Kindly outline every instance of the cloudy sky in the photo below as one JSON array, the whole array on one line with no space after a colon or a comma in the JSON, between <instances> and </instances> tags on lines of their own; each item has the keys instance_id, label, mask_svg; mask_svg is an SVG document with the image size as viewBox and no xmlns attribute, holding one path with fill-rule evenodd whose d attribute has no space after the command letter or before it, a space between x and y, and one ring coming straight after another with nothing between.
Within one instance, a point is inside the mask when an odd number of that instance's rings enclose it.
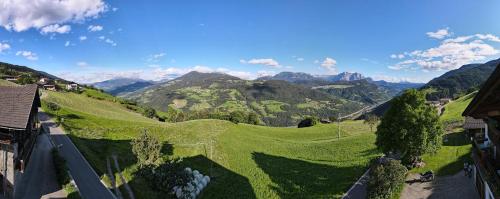
<instances>
[{"instance_id":1,"label":"cloudy sky","mask_svg":"<svg viewBox=\"0 0 500 199\"><path fill-rule=\"evenodd\" d=\"M213 1L209 0L197 1L186 0L172 1L44 0L7 0L0 2L0 61L32 67L72 80L84 83L106 80L115 77L134 77L156 80L178 76L193 70L204 72L223 72L243 78L250 79L283 71L298 71L321 75L346 71L359 72L369 77L391 81L425 82L448 71L469 63L479 63L500 57L500 26L497 15L500 1L489 0L481 1L442 0L406 1L337 1L295 0Z\"/></svg>"}]
</instances>

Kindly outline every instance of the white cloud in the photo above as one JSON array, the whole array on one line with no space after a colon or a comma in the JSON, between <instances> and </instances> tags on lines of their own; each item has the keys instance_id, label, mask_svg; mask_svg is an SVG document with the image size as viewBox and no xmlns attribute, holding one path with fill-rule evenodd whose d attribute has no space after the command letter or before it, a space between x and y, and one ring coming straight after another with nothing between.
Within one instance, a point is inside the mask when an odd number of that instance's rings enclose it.
<instances>
[{"instance_id":1,"label":"white cloud","mask_svg":"<svg viewBox=\"0 0 500 199\"><path fill-rule=\"evenodd\" d=\"M118 44L112 40L108 38L104 41L107 43L111 45L111 46L115 46Z\"/></svg>"},{"instance_id":2,"label":"white cloud","mask_svg":"<svg viewBox=\"0 0 500 199\"><path fill-rule=\"evenodd\" d=\"M77 62L77 66L82 67L88 67L89 66L87 62L81 61L79 62Z\"/></svg>"},{"instance_id":3,"label":"white cloud","mask_svg":"<svg viewBox=\"0 0 500 199\"><path fill-rule=\"evenodd\" d=\"M30 51L18 51L17 53L16 51L16 56L22 56L29 60L38 60L38 58L37 54Z\"/></svg>"},{"instance_id":4,"label":"white cloud","mask_svg":"<svg viewBox=\"0 0 500 199\"><path fill-rule=\"evenodd\" d=\"M326 57L321 63L321 67L322 67L331 73L336 73L336 67L335 69L337 62L337 61L332 58L328 57Z\"/></svg>"},{"instance_id":5,"label":"white cloud","mask_svg":"<svg viewBox=\"0 0 500 199\"><path fill-rule=\"evenodd\" d=\"M66 47L70 46L71 44L71 42L70 41L66 41L64 45Z\"/></svg>"},{"instance_id":6,"label":"white cloud","mask_svg":"<svg viewBox=\"0 0 500 199\"><path fill-rule=\"evenodd\" d=\"M10 49L11 47L9 44L5 43L0 43L0 53L1 53L6 50Z\"/></svg>"},{"instance_id":7,"label":"white cloud","mask_svg":"<svg viewBox=\"0 0 500 199\"><path fill-rule=\"evenodd\" d=\"M80 36L79 39L81 41L87 40L87 37L85 36Z\"/></svg>"},{"instance_id":8,"label":"white cloud","mask_svg":"<svg viewBox=\"0 0 500 199\"><path fill-rule=\"evenodd\" d=\"M300 62L304 61L304 58L300 57L296 59L298 60L296 61L300 61Z\"/></svg>"},{"instance_id":9,"label":"white cloud","mask_svg":"<svg viewBox=\"0 0 500 199\"><path fill-rule=\"evenodd\" d=\"M44 27L56 24L61 24L73 22L79 22L98 17L107 10L107 6L103 0L55 0L39 0L35 1L31 0L9 0L7 1L3 1L0 5L1 9L0 16L0 26L4 27L6 30L19 32L27 30L31 28L40 29Z\"/></svg>"},{"instance_id":10,"label":"white cloud","mask_svg":"<svg viewBox=\"0 0 500 199\"><path fill-rule=\"evenodd\" d=\"M52 24L54 25L49 25L41 28L40 33L44 35L51 33L55 33L64 34L69 33L71 31L71 27L69 25L65 25L61 26L58 24Z\"/></svg>"},{"instance_id":11,"label":"white cloud","mask_svg":"<svg viewBox=\"0 0 500 199\"><path fill-rule=\"evenodd\" d=\"M448 28L443 28L445 29L440 29L435 32L428 32L426 33L428 37L438 39L442 39L446 37L451 35L451 34L448 30L450 29Z\"/></svg>"},{"instance_id":12,"label":"white cloud","mask_svg":"<svg viewBox=\"0 0 500 199\"><path fill-rule=\"evenodd\" d=\"M110 44L112 46L117 46L117 43L110 39L105 37L106 36L99 36L98 39L104 41L106 43Z\"/></svg>"},{"instance_id":13,"label":"white cloud","mask_svg":"<svg viewBox=\"0 0 500 199\"><path fill-rule=\"evenodd\" d=\"M90 25L88 28L89 31L92 32L102 31L103 30L103 26L97 25Z\"/></svg>"},{"instance_id":14,"label":"white cloud","mask_svg":"<svg viewBox=\"0 0 500 199\"><path fill-rule=\"evenodd\" d=\"M114 12L118 11L118 9L119 8L115 7L113 8L112 9L113 13Z\"/></svg>"},{"instance_id":15,"label":"white cloud","mask_svg":"<svg viewBox=\"0 0 500 199\"><path fill-rule=\"evenodd\" d=\"M162 52L160 53L149 55L149 57L147 61L152 62L158 62L159 60L160 59L166 55L166 53Z\"/></svg>"},{"instance_id":16,"label":"white cloud","mask_svg":"<svg viewBox=\"0 0 500 199\"><path fill-rule=\"evenodd\" d=\"M270 71L260 70L262 71L257 71L257 77L273 76L278 73L274 71Z\"/></svg>"},{"instance_id":17,"label":"white cloud","mask_svg":"<svg viewBox=\"0 0 500 199\"><path fill-rule=\"evenodd\" d=\"M394 59L401 59L405 58L405 55L403 54L392 54L390 57Z\"/></svg>"},{"instance_id":18,"label":"white cloud","mask_svg":"<svg viewBox=\"0 0 500 199\"><path fill-rule=\"evenodd\" d=\"M240 63L249 64L259 65L263 65L272 67L276 68L280 68L281 66L276 60L269 58L264 58L262 59L253 59L246 61L248 60L240 60Z\"/></svg>"},{"instance_id":19,"label":"white cloud","mask_svg":"<svg viewBox=\"0 0 500 199\"><path fill-rule=\"evenodd\" d=\"M376 75L375 75L371 78L376 81L377 81L381 80L389 82L394 82L398 83L399 82L407 82L420 83L424 83L428 82L428 80L416 78L401 77L397 77L380 74Z\"/></svg>"},{"instance_id":20,"label":"white cloud","mask_svg":"<svg viewBox=\"0 0 500 199\"><path fill-rule=\"evenodd\" d=\"M462 36L442 41L438 46L423 50L415 50L409 53L404 53L407 55L406 59L388 67L391 69L397 70L406 69L415 70L419 68L425 72L431 71L450 70L455 69L463 65L486 59L487 57L496 55L500 53L500 51L486 42L500 42L500 40L497 36L490 34L474 34L476 35Z\"/></svg>"}]
</instances>

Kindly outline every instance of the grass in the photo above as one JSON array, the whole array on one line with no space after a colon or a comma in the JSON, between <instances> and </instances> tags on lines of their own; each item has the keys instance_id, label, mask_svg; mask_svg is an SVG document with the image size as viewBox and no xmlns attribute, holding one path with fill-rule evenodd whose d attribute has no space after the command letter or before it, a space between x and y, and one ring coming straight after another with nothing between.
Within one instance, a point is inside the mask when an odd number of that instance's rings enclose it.
<instances>
[{"instance_id":1,"label":"grass","mask_svg":"<svg viewBox=\"0 0 500 199\"><path fill-rule=\"evenodd\" d=\"M265 108L265 110L269 113L273 113L284 112L283 108L284 106L288 106L289 104L278 101L272 100L265 100L260 102Z\"/></svg>"},{"instance_id":2,"label":"grass","mask_svg":"<svg viewBox=\"0 0 500 199\"><path fill-rule=\"evenodd\" d=\"M6 80L0 79L0 86L18 86L18 84L11 82Z\"/></svg>"},{"instance_id":3,"label":"grass","mask_svg":"<svg viewBox=\"0 0 500 199\"><path fill-rule=\"evenodd\" d=\"M410 172L419 173L424 172L430 170L434 171L438 176L442 176L453 175L459 172L463 169L463 163L472 161L470 157L472 146L465 136L462 128L457 128L452 132L445 135L443 141L443 145L441 149L435 154L427 154L422 157L426 165L421 168L415 168Z\"/></svg>"},{"instance_id":4,"label":"grass","mask_svg":"<svg viewBox=\"0 0 500 199\"><path fill-rule=\"evenodd\" d=\"M106 156L117 154L125 177L135 192L137 198L158 198L163 196L149 187L147 182L134 174L137 170L136 160L131 151L130 140L138 135L141 130L146 129L156 135L164 144L164 154L183 158L183 164L210 175L213 180L202 193L200 198L340 198L365 170L370 160L379 155L374 144L375 135L369 132L369 127L360 121L347 121L342 123L341 137L337 139L337 126L333 124L322 124L308 128L283 128L235 124L226 121L214 120L198 120L172 124L157 122L130 111L119 104L107 101L94 99L74 93L65 93L47 92L43 104L49 101L56 102L62 107L59 113L65 118L63 126L77 146L101 177L106 170Z\"/></svg>"},{"instance_id":5,"label":"grass","mask_svg":"<svg viewBox=\"0 0 500 199\"><path fill-rule=\"evenodd\" d=\"M449 103L445 106L444 111L440 118L440 120L444 123L463 122L464 120L462 116L462 114L465 109L470 103L476 94L476 92L473 92Z\"/></svg>"}]
</instances>

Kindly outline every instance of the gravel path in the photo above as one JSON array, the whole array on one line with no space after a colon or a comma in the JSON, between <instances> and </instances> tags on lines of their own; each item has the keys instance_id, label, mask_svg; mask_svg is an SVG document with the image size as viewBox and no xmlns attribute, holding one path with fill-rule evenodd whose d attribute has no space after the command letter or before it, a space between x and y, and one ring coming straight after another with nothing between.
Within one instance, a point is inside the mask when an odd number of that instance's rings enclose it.
<instances>
[{"instance_id":1,"label":"gravel path","mask_svg":"<svg viewBox=\"0 0 500 199\"><path fill-rule=\"evenodd\" d=\"M479 196L475 188L473 183L473 179L465 176L463 172L460 172L452 176L437 177L433 182L428 182L422 183L418 182L410 183L406 183L401 194L401 199L421 199L428 198L451 199L479 199ZM412 181L419 178L419 174L410 174L407 178L407 182Z\"/></svg>"}]
</instances>

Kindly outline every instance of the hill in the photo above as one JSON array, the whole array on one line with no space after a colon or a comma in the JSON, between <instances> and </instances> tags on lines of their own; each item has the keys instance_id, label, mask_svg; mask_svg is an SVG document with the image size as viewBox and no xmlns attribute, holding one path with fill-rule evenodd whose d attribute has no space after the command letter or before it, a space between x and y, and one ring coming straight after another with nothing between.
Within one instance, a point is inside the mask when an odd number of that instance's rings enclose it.
<instances>
[{"instance_id":1,"label":"hill","mask_svg":"<svg viewBox=\"0 0 500 199\"><path fill-rule=\"evenodd\" d=\"M500 59L487 62L483 64L471 64L465 65L456 70L452 70L446 73L441 76L434 79L422 87L422 89L429 89L431 92L426 96L430 100L436 100L442 98L457 98L480 88L480 87L492 73L496 66L500 64Z\"/></svg>"},{"instance_id":2,"label":"hill","mask_svg":"<svg viewBox=\"0 0 500 199\"><path fill-rule=\"evenodd\" d=\"M319 90L281 80L254 81L244 80L226 74L218 73L209 73L191 72L183 76L168 82L155 85L139 91L124 95L124 97L155 108L162 111L167 111L169 106L186 112L191 111L199 111L208 110L228 113L235 111L252 112L257 113L265 124L275 126L295 126L305 116L311 115L325 118L340 113L344 115L358 110L365 106L364 102L359 102L335 96Z\"/></svg>"},{"instance_id":3,"label":"hill","mask_svg":"<svg viewBox=\"0 0 500 199\"><path fill-rule=\"evenodd\" d=\"M183 165L200 171L213 179L199 198L289 198L293 197L306 198L313 196L319 198L340 198L365 170L371 159L379 155L374 144L376 135L369 133L369 127L360 121L346 121L341 123L340 140L334 132L337 128L336 124L320 125L308 128L283 128L247 125L218 120L198 120L176 123L164 123L145 118L110 100L99 100L90 98L83 94L46 92L43 102L43 107L46 111L46 102L55 102L61 106L59 113L64 119L63 125L65 130L70 133L70 137L89 162L106 183L110 181L105 177L106 169L106 158L116 154L125 176L137 198L165 198L166 196L152 189L146 181L136 174L138 170L137 163L131 152L130 141L145 129L157 136L163 142L165 157L183 157ZM117 186L125 193L124 187L119 183Z\"/></svg>"},{"instance_id":4,"label":"hill","mask_svg":"<svg viewBox=\"0 0 500 199\"><path fill-rule=\"evenodd\" d=\"M42 71L38 71L25 66L16 65L2 62L0 62L0 79L4 76L21 76L25 78L29 78L34 81L38 81L40 77L41 78L44 77L49 78L55 80L60 80L64 82L68 82L65 80L60 78Z\"/></svg>"},{"instance_id":5,"label":"hill","mask_svg":"<svg viewBox=\"0 0 500 199\"><path fill-rule=\"evenodd\" d=\"M354 101L361 102L365 104L372 105L389 100L399 92L394 90L383 88L385 87L380 87L375 84L371 83L368 80L364 79L363 80L349 81L342 81L327 85L314 87L313 88L330 94Z\"/></svg>"},{"instance_id":6,"label":"hill","mask_svg":"<svg viewBox=\"0 0 500 199\"><path fill-rule=\"evenodd\" d=\"M6 80L0 79L0 86L16 86L18 85L14 83Z\"/></svg>"},{"instance_id":7,"label":"hill","mask_svg":"<svg viewBox=\"0 0 500 199\"><path fill-rule=\"evenodd\" d=\"M101 89L113 95L118 96L123 95L127 93L133 92L155 84L155 83L156 82L139 79L133 78L116 78L112 79L100 82L94 83L91 85L97 88Z\"/></svg>"}]
</instances>

